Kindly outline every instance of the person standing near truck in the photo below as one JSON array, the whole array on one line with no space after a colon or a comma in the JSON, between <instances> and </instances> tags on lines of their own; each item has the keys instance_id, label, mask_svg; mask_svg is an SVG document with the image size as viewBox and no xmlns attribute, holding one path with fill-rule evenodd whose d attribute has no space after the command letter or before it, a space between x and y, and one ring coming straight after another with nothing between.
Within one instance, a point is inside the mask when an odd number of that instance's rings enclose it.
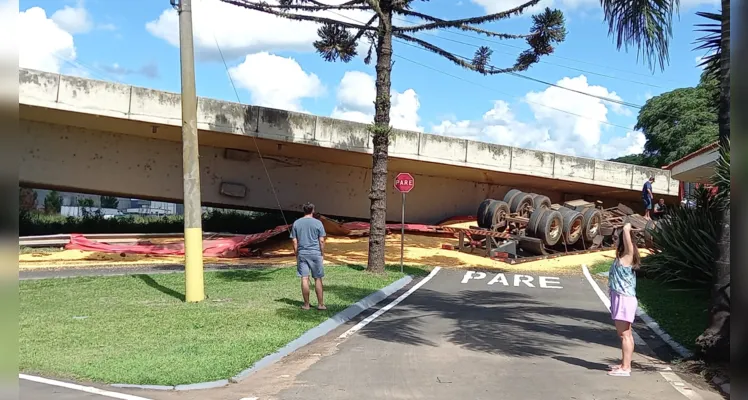
<instances>
[{"instance_id":1,"label":"person standing near truck","mask_svg":"<svg viewBox=\"0 0 748 400\"><path fill-rule=\"evenodd\" d=\"M315 282L315 289L319 310L326 310L323 299L324 255L324 249L326 233L322 222L314 217L315 206L309 202L302 206L304 216L295 221L291 229L291 237L293 241L294 252L297 258L297 274L301 279L301 283L303 302L302 309L306 310L310 309L310 286L309 279L311 275Z\"/></svg>"},{"instance_id":2,"label":"person standing near truck","mask_svg":"<svg viewBox=\"0 0 748 400\"><path fill-rule=\"evenodd\" d=\"M645 212L644 218L651 221L650 212L651 208L652 210L653 204L653 198L652 185L656 179L652 175L644 184L642 190L642 199L644 204Z\"/></svg>"}]
</instances>

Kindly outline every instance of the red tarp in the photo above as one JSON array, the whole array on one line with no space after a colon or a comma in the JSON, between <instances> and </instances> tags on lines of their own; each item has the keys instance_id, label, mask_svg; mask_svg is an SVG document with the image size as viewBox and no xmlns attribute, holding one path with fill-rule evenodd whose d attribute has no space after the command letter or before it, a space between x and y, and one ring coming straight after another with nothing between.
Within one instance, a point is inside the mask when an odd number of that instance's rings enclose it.
<instances>
[{"instance_id":1,"label":"red tarp","mask_svg":"<svg viewBox=\"0 0 748 400\"><path fill-rule=\"evenodd\" d=\"M184 255L184 241L166 244L156 244L146 241L135 244L112 244L90 240L79 234L71 234L70 243L65 246L66 249L71 249L100 252L135 254L170 255ZM240 249L262 242L286 231L289 226L283 225L262 233L247 235L241 235L211 239L203 239L203 255L209 257L239 257Z\"/></svg>"},{"instance_id":2,"label":"red tarp","mask_svg":"<svg viewBox=\"0 0 748 400\"><path fill-rule=\"evenodd\" d=\"M90 240L80 234L70 234L70 242L65 247L66 249L113 253L164 255L184 255L184 242L180 242L164 244L157 244L147 241L142 241L135 244L112 244ZM235 258L248 252L240 250L251 247L283 233L289 229L291 225L282 225L262 233L247 235L240 235L210 239L203 239L203 255L209 257L224 257ZM321 216L320 220L324 223L327 234L339 236L347 236L353 231L369 231L369 222L351 222L340 224ZM421 224L405 224L405 230L409 232L432 233L445 233L441 227ZM387 224L386 229L395 233L401 231L401 224Z\"/></svg>"}]
</instances>

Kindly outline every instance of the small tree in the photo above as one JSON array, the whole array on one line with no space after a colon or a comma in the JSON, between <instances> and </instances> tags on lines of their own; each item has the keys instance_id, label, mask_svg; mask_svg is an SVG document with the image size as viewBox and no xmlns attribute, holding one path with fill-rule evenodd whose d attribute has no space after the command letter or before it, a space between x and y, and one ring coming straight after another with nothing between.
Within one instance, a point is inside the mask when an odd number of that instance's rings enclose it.
<instances>
[{"instance_id":1,"label":"small tree","mask_svg":"<svg viewBox=\"0 0 748 400\"><path fill-rule=\"evenodd\" d=\"M19 206L20 210L25 211L31 211L36 209L38 204L38 197L37 193L33 189L27 188L20 188L19 193Z\"/></svg>"},{"instance_id":2,"label":"small tree","mask_svg":"<svg viewBox=\"0 0 748 400\"><path fill-rule=\"evenodd\" d=\"M523 71L538 61L541 56L548 55L554 51L553 45L565 39L564 17L561 11L548 9L532 17L532 26L528 34L513 34L493 32L477 27L478 25L510 18L537 4L540 0L532 0L506 11L469 18L446 20L412 10L412 4L418 0L352 0L337 4L329 4L319 0L278 0L278 4L269 4L261 0L220 0L226 3L292 20L317 22L323 25L318 30L319 39L313 45L324 60L350 62L357 54L357 43L363 39L368 41L368 52L364 60L367 65L371 62L372 53L376 53L376 90L374 123L371 129L373 148L372 177L370 193L370 225L368 263L367 270L371 272L383 272L385 264L385 241L387 166L390 128L392 52L393 38L430 51L464 68L486 75ZM440 29L457 29L499 39L524 39L529 48L519 54L513 66L500 69L490 65L491 49L483 46L476 51L472 59L466 59L419 38L413 34ZM350 22L310 14L318 12L356 10L372 13L367 22L355 21ZM394 16L411 17L423 22L417 25L399 26L392 21Z\"/></svg>"},{"instance_id":3,"label":"small tree","mask_svg":"<svg viewBox=\"0 0 748 400\"><path fill-rule=\"evenodd\" d=\"M93 199L89 198L79 198L77 201L77 205L80 207L84 208L89 207L94 207L94 203Z\"/></svg>"},{"instance_id":4,"label":"small tree","mask_svg":"<svg viewBox=\"0 0 748 400\"><path fill-rule=\"evenodd\" d=\"M44 201L44 209L46 213L53 213L58 214L61 212L62 202L62 197L58 192L53 190L46 195Z\"/></svg>"},{"instance_id":5,"label":"small tree","mask_svg":"<svg viewBox=\"0 0 748 400\"><path fill-rule=\"evenodd\" d=\"M118 208L118 200L116 197L112 196L101 196L100 200L101 204L101 207L104 208L114 209Z\"/></svg>"}]
</instances>

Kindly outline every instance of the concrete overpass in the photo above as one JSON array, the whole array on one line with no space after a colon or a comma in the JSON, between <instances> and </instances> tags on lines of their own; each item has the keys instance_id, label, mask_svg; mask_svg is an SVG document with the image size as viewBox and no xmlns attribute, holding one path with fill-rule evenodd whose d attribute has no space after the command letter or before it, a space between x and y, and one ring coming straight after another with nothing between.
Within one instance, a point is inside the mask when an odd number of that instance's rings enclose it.
<instances>
[{"instance_id":1,"label":"concrete overpass","mask_svg":"<svg viewBox=\"0 0 748 400\"><path fill-rule=\"evenodd\" d=\"M181 114L179 94L108 82L22 69L19 78L21 161L19 182L33 187L182 202ZM204 205L233 208L275 209L279 208L256 150L259 146L282 208L298 210L303 202L313 201L322 214L368 218L371 165L371 140L364 124L200 97L198 105L202 198ZM417 186L409 196L408 221L433 222L450 215L474 214L480 201L488 197L500 199L511 187L548 195L555 203L572 198L599 199L610 205L621 201L639 208L640 187L650 174L655 176L654 193L672 200L678 195L678 184L667 171L408 131L394 130L390 146L388 220L399 220L400 200L391 185L396 172L412 172Z\"/></svg>"}]
</instances>

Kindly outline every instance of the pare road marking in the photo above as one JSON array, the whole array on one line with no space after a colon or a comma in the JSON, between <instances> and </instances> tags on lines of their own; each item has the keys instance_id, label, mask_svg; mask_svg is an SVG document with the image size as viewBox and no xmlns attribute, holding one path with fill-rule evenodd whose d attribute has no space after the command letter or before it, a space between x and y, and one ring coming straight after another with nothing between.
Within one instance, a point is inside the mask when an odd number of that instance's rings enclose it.
<instances>
[{"instance_id":1,"label":"pare road marking","mask_svg":"<svg viewBox=\"0 0 748 400\"><path fill-rule=\"evenodd\" d=\"M514 287L518 287L522 285L532 288L551 289L562 289L559 277L553 277L541 276L537 278L537 286L534 282L536 277L520 274L514 274L511 280ZM470 281L486 280L488 276L485 272L475 271L467 271L461 281L462 284L466 284ZM493 285L499 283L505 286L510 286L510 281L504 273L497 273L493 278L487 281L487 285Z\"/></svg>"}]
</instances>

